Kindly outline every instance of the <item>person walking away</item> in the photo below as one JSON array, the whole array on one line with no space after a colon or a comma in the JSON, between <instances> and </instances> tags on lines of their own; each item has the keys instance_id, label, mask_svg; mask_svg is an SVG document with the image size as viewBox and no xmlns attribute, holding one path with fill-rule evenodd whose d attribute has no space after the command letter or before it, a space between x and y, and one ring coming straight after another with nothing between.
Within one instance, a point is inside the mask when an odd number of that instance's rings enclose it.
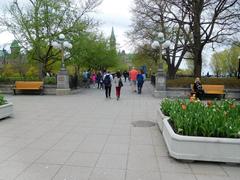
<instances>
[{"instance_id":1,"label":"person walking away","mask_svg":"<svg viewBox=\"0 0 240 180\"><path fill-rule=\"evenodd\" d=\"M105 87L105 92L106 98L111 98L111 89L113 78L113 76L109 73L111 72L107 72L104 76L103 79L103 83Z\"/></svg>"},{"instance_id":2,"label":"person walking away","mask_svg":"<svg viewBox=\"0 0 240 180\"><path fill-rule=\"evenodd\" d=\"M92 82L93 84L93 88L95 88L96 80L97 77L95 73L93 73L91 77Z\"/></svg>"},{"instance_id":3,"label":"person walking away","mask_svg":"<svg viewBox=\"0 0 240 180\"><path fill-rule=\"evenodd\" d=\"M136 92L136 82L138 71L133 67L131 71L129 72L129 76L131 80L131 84L132 92Z\"/></svg>"},{"instance_id":4,"label":"person walking away","mask_svg":"<svg viewBox=\"0 0 240 180\"><path fill-rule=\"evenodd\" d=\"M115 77L114 80L115 87L116 91L116 96L118 101L119 100L121 92L121 88L123 85L123 83L121 77L121 73L119 72L117 72Z\"/></svg>"},{"instance_id":5,"label":"person walking away","mask_svg":"<svg viewBox=\"0 0 240 180\"><path fill-rule=\"evenodd\" d=\"M203 90L201 82L199 77L198 76L195 80L193 88L196 93L196 98L200 98L198 99L202 100L204 96L204 90Z\"/></svg>"},{"instance_id":6,"label":"person walking away","mask_svg":"<svg viewBox=\"0 0 240 180\"><path fill-rule=\"evenodd\" d=\"M98 89L102 87L101 85L102 79L103 78L101 72L98 72L96 77L97 87Z\"/></svg>"},{"instance_id":7,"label":"person walking away","mask_svg":"<svg viewBox=\"0 0 240 180\"><path fill-rule=\"evenodd\" d=\"M138 94L141 94L142 92L142 88L144 81L144 76L142 71L139 71L138 75L137 73L137 82Z\"/></svg>"},{"instance_id":8,"label":"person walking away","mask_svg":"<svg viewBox=\"0 0 240 180\"><path fill-rule=\"evenodd\" d=\"M128 72L125 70L123 73L124 78L124 82L126 82L126 80L128 77Z\"/></svg>"}]
</instances>

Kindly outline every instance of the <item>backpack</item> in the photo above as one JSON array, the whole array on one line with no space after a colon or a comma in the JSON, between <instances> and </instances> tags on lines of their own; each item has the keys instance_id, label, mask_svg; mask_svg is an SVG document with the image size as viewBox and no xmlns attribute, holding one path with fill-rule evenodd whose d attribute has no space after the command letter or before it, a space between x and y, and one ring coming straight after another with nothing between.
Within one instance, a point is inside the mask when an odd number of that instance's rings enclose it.
<instances>
[{"instance_id":1,"label":"backpack","mask_svg":"<svg viewBox=\"0 0 240 180\"><path fill-rule=\"evenodd\" d=\"M119 80L118 87L122 87L123 85L121 78Z\"/></svg>"},{"instance_id":2,"label":"backpack","mask_svg":"<svg viewBox=\"0 0 240 180\"><path fill-rule=\"evenodd\" d=\"M106 75L103 81L104 85L108 87L112 86L111 85L111 79L109 74L107 75Z\"/></svg>"}]
</instances>

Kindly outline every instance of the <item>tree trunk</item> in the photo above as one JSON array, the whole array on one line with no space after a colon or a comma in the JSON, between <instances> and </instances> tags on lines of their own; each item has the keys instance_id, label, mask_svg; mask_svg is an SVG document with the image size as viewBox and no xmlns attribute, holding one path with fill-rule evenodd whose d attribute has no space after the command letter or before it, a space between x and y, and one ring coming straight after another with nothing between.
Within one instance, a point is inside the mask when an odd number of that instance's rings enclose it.
<instances>
[{"instance_id":1,"label":"tree trunk","mask_svg":"<svg viewBox=\"0 0 240 180\"><path fill-rule=\"evenodd\" d=\"M203 2L204 1L201 0L197 1L193 1L192 3L193 13L193 41L194 39L193 46L194 66L194 76L197 77L201 77L202 65L202 52L203 48L201 42L201 24L200 22L202 10Z\"/></svg>"},{"instance_id":2,"label":"tree trunk","mask_svg":"<svg viewBox=\"0 0 240 180\"><path fill-rule=\"evenodd\" d=\"M167 71L168 75L168 78L171 79L175 79L176 75L176 68L174 66L170 65L168 65L168 73Z\"/></svg>"},{"instance_id":3,"label":"tree trunk","mask_svg":"<svg viewBox=\"0 0 240 180\"><path fill-rule=\"evenodd\" d=\"M202 52L201 48L196 48L196 52L194 52L194 77L201 77L202 67Z\"/></svg>"}]
</instances>

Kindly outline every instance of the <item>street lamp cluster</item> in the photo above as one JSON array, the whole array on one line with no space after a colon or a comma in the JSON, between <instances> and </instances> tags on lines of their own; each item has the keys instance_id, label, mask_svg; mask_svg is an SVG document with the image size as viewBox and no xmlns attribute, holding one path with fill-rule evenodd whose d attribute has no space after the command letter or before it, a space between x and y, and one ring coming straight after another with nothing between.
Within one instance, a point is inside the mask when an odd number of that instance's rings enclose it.
<instances>
[{"instance_id":1,"label":"street lamp cluster","mask_svg":"<svg viewBox=\"0 0 240 180\"><path fill-rule=\"evenodd\" d=\"M52 46L56 48L61 50L62 57L61 58L61 69L59 73L57 75L57 85L56 94L59 95L65 95L70 93L69 82L69 77L67 71L65 67L64 58L65 57L64 54L65 49L70 49L72 48L72 44L65 40L65 35L60 33L58 41L56 41L52 42Z\"/></svg>"},{"instance_id":2,"label":"street lamp cluster","mask_svg":"<svg viewBox=\"0 0 240 180\"><path fill-rule=\"evenodd\" d=\"M152 48L158 50L159 48L159 55L160 57L158 63L158 68L156 78L155 92L158 93L158 96L163 97L167 96L166 95L166 75L164 71L163 70L163 65L162 52L163 48L166 49L170 47L171 43L170 41L165 39L164 36L165 35L161 32L159 32L157 38L153 42L151 45Z\"/></svg>"},{"instance_id":3,"label":"street lamp cluster","mask_svg":"<svg viewBox=\"0 0 240 180\"><path fill-rule=\"evenodd\" d=\"M65 41L65 36L64 34L60 34L59 36L59 40L57 41L52 42L52 46L58 49L61 49L62 53L62 56L61 69L65 69L64 58L64 51L67 47L67 49L71 49L72 48L72 44L67 41Z\"/></svg>"}]
</instances>

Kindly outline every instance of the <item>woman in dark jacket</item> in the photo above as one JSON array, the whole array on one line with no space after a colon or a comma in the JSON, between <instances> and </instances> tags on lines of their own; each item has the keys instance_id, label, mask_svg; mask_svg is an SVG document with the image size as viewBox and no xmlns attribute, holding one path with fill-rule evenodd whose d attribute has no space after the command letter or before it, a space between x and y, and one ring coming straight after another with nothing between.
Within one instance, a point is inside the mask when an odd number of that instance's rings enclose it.
<instances>
[{"instance_id":1,"label":"woman in dark jacket","mask_svg":"<svg viewBox=\"0 0 240 180\"><path fill-rule=\"evenodd\" d=\"M138 94L141 94L142 90L142 88L144 81L143 71L140 71L137 75L137 82Z\"/></svg>"},{"instance_id":2,"label":"woman in dark jacket","mask_svg":"<svg viewBox=\"0 0 240 180\"><path fill-rule=\"evenodd\" d=\"M200 99L201 101L203 99L204 95L204 91L202 87L202 85L200 80L201 79L197 77L195 80L194 84L194 88L193 86L195 93L196 91L196 97Z\"/></svg>"}]
</instances>

